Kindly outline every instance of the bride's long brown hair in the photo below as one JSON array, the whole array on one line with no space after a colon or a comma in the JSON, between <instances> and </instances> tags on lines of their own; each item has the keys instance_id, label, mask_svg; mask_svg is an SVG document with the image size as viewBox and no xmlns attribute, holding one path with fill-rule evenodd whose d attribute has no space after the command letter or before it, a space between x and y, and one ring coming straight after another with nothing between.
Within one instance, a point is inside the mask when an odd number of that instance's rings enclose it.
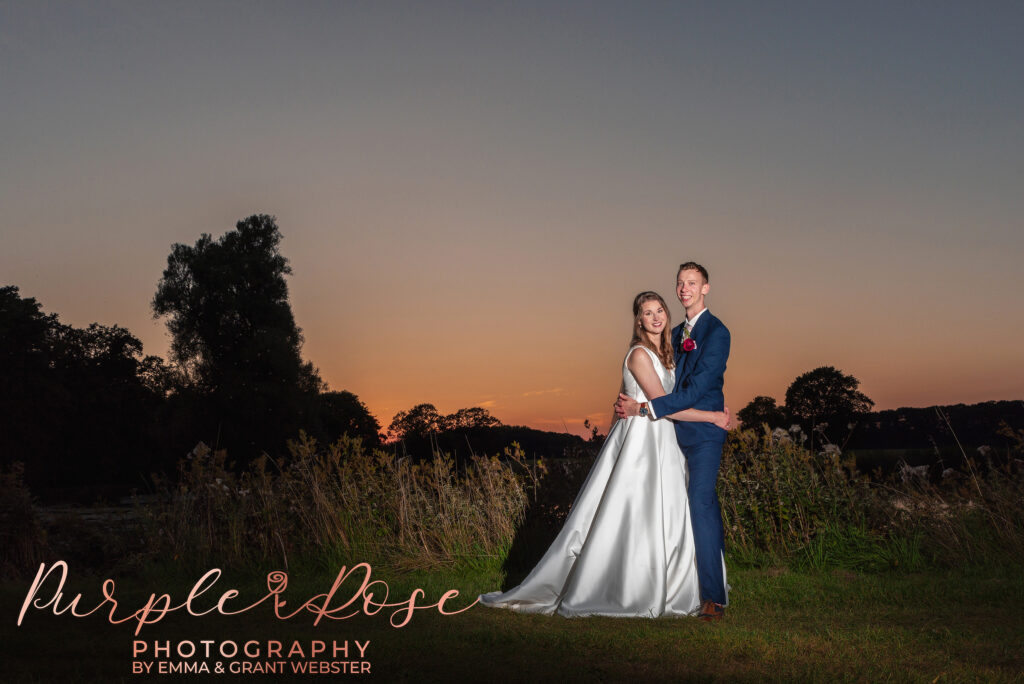
<instances>
[{"instance_id":1,"label":"bride's long brown hair","mask_svg":"<svg viewBox=\"0 0 1024 684\"><path fill-rule=\"evenodd\" d=\"M637 295L634 300L633 307L634 318L633 331L630 347L640 344L656 354L663 365L668 369L675 368L674 353L671 346L671 315L663 299L658 293L651 291L645 291ZM642 326L642 307L645 302L658 300L666 315L666 324L662 330L660 347L656 348L650 341Z\"/></svg>"}]
</instances>

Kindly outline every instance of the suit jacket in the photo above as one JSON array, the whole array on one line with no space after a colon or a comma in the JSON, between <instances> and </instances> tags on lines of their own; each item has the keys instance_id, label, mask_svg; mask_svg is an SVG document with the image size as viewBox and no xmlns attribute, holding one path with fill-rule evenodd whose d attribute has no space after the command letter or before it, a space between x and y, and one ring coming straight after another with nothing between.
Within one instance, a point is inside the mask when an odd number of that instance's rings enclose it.
<instances>
[{"instance_id":1,"label":"suit jacket","mask_svg":"<svg viewBox=\"0 0 1024 684\"><path fill-rule=\"evenodd\" d=\"M705 311L698 319L690 335L697 347L691 352L682 352L683 323L672 329L672 345L675 352L676 368L676 382L672 393L652 400L650 404L655 415L660 417L690 408L719 411L724 409L724 374L730 350L731 338L728 328L709 311ZM702 422L676 422L675 427L678 441L683 447L704 442L724 442L728 432L710 423Z\"/></svg>"}]
</instances>

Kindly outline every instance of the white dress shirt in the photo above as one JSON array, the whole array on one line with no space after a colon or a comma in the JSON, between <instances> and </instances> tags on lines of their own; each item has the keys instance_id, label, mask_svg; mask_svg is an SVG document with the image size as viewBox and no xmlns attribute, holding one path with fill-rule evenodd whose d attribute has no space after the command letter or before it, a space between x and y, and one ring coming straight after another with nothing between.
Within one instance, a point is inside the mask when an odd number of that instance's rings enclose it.
<instances>
[{"instance_id":1,"label":"white dress shirt","mask_svg":"<svg viewBox=\"0 0 1024 684\"><path fill-rule=\"evenodd\" d=\"M691 319L687 318L685 322L685 326L691 331L702 314L708 310L706 307L699 312Z\"/></svg>"}]
</instances>

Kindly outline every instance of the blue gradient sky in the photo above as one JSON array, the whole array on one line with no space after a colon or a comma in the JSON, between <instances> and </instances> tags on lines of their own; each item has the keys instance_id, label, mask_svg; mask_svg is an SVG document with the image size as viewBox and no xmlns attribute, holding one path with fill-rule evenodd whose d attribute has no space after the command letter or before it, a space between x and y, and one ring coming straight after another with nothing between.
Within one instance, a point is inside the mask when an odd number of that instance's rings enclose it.
<instances>
[{"instance_id":1,"label":"blue gradient sky","mask_svg":"<svg viewBox=\"0 0 1024 684\"><path fill-rule=\"evenodd\" d=\"M154 354L166 355L167 335L148 307L172 244L226 231L252 212L277 215L292 268L290 301L307 340L303 351L333 388L356 392L386 426L395 412L427 400L443 411L484 404L505 422L577 431L585 417L607 426L629 333L631 300L639 290L654 289L671 298L677 263L694 258L711 270L710 308L733 330L733 351L726 379L727 402L738 410L757 393L781 397L795 375L827 363L855 375L880 408L1024 397L1024 268L1024 6L1019 3L532 3L0 2L0 233L0 279L77 326L95 321L129 327Z\"/></svg>"}]
</instances>

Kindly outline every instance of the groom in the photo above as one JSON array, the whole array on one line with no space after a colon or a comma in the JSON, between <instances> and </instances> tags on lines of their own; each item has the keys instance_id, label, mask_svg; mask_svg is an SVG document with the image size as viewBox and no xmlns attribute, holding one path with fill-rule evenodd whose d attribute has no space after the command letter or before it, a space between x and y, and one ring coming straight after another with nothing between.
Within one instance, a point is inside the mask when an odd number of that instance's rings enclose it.
<instances>
[{"instance_id":1,"label":"groom","mask_svg":"<svg viewBox=\"0 0 1024 684\"><path fill-rule=\"evenodd\" d=\"M686 320L671 331L676 364L676 383L672 393L641 404L621 393L614 409L619 417L645 416L653 420L672 417L673 413L690 408L719 411L724 409L723 378L730 349L730 333L723 323L706 309L704 300L709 290L708 271L694 261L680 265L677 275L676 293L686 312ZM724 534L716 485L726 431L711 422L675 422L676 437L687 461L689 472L688 492L702 605L699 617L706 621L722 619L726 602L723 552Z\"/></svg>"}]
</instances>

